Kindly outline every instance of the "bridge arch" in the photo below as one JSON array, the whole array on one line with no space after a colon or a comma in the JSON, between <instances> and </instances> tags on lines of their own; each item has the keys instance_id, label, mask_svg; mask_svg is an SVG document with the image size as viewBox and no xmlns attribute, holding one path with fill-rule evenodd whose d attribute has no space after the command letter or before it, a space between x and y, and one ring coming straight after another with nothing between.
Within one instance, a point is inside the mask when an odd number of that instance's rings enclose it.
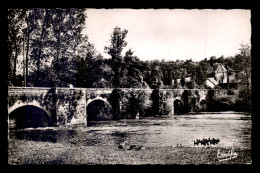
<instances>
[{"instance_id":1,"label":"bridge arch","mask_svg":"<svg viewBox=\"0 0 260 173\"><path fill-rule=\"evenodd\" d=\"M86 103L86 108L89 104L90 103L96 100L101 100L108 104L109 105L110 105L107 100L108 99L105 99L101 97L97 97L93 99L88 99Z\"/></svg>"},{"instance_id":2,"label":"bridge arch","mask_svg":"<svg viewBox=\"0 0 260 173\"><path fill-rule=\"evenodd\" d=\"M25 104L24 106L21 106L9 112L9 118L8 116L9 124L9 128L12 129L16 129L34 127L32 128L43 127L48 127L52 125L52 121L50 116L47 113L47 112L37 106Z\"/></svg>"},{"instance_id":3,"label":"bridge arch","mask_svg":"<svg viewBox=\"0 0 260 173\"><path fill-rule=\"evenodd\" d=\"M112 119L111 110L111 106L105 99L101 99L97 98L89 101L88 102L86 106L87 119L88 123L90 121L105 120Z\"/></svg>"},{"instance_id":4,"label":"bridge arch","mask_svg":"<svg viewBox=\"0 0 260 173\"><path fill-rule=\"evenodd\" d=\"M32 101L34 102L26 102L18 101L12 106L8 108L8 113L9 115L14 111L19 108L25 106L33 106L43 110L51 119L51 113L45 109L45 108L40 105L40 103L34 100Z\"/></svg>"}]
</instances>

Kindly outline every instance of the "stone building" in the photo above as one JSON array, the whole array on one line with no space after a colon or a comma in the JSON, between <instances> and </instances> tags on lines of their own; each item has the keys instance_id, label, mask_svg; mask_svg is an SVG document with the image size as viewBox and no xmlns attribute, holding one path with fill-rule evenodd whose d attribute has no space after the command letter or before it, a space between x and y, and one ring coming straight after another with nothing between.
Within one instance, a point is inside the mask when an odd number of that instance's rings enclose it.
<instances>
[{"instance_id":1,"label":"stone building","mask_svg":"<svg viewBox=\"0 0 260 173\"><path fill-rule=\"evenodd\" d=\"M225 84L229 81L227 81L228 75L227 71L223 64L219 63L215 63L217 64L214 64L212 71L214 72L209 71L208 73L212 74L207 78L204 83L207 87L212 88L216 88L214 87L220 84Z\"/></svg>"},{"instance_id":2,"label":"stone building","mask_svg":"<svg viewBox=\"0 0 260 173\"><path fill-rule=\"evenodd\" d=\"M214 72L215 78L215 80L219 83L217 84L223 83L227 83L227 74L228 76L226 68L222 65L224 64L217 63L219 64L215 64Z\"/></svg>"}]
</instances>

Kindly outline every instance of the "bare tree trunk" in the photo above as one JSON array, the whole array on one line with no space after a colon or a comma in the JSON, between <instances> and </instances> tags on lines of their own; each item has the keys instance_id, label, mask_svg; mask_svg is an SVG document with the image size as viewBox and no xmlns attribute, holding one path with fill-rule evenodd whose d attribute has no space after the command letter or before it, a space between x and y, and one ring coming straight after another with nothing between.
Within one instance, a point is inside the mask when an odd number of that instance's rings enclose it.
<instances>
[{"instance_id":1,"label":"bare tree trunk","mask_svg":"<svg viewBox=\"0 0 260 173\"><path fill-rule=\"evenodd\" d=\"M46 28L45 27L45 17L47 16L44 16L42 20L42 24L41 27L42 25L41 32L40 41L40 45L37 57L37 69L38 83L40 80L40 75L39 77L40 73L40 64L42 51L43 45L43 36L45 32Z\"/></svg>"},{"instance_id":2,"label":"bare tree trunk","mask_svg":"<svg viewBox=\"0 0 260 173\"><path fill-rule=\"evenodd\" d=\"M37 58L37 74L39 80L39 78L40 64L40 62L41 50L41 46L40 45L39 52Z\"/></svg>"},{"instance_id":3,"label":"bare tree trunk","mask_svg":"<svg viewBox=\"0 0 260 173\"><path fill-rule=\"evenodd\" d=\"M30 17L30 10L27 18L27 42L26 51L26 55L25 60L26 58L25 62L26 60L25 65L25 72L26 70L25 75L26 80L25 82L25 86L27 86L28 80L28 61L29 57L30 41L30 19L29 21Z\"/></svg>"},{"instance_id":4,"label":"bare tree trunk","mask_svg":"<svg viewBox=\"0 0 260 173\"><path fill-rule=\"evenodd\" d=\"M26 56L25 60L26 58L25 62L26 60L25 65L25 72L26 70L25 75L26 77L25 86L27 86L28 76L28 57L30 45L29 44L29 39L30 41L29 35L29 31L28 32L27 45Z\"/></svg>"},{"instance_id":5,"label":"bare tree trunk","mask_svg":"<svg viewBox=\"0 0 260 173\"><path fill-rule=\"evenodd\" d=\"M227 88L229 91L229 70L227 70Z\"/></svg>"},{"instance_id":6,"label":"bare tree trunk","mask_svg":"<svg viewBox=\"0 0 260 173\"><path fill-rule=\"evenodd\" d=\"M26 66L25 61L25 35L23 35L23 67L24 81L24 85L26 88L26 77L25 70Z\"/></svg>"},{"instance_id":7,"label":"bare tree trunk","mask_svg":"<svg viewBox=\"0 0 260 173\"><path fill-rule=\"evenodd\" d=\"M17 43L15 43L15 50L14 63L13 73L14 79L14 85L18 84L17 83L16 74L16 67L17 63L18 51Z\"/></svg>"}]
</instances>

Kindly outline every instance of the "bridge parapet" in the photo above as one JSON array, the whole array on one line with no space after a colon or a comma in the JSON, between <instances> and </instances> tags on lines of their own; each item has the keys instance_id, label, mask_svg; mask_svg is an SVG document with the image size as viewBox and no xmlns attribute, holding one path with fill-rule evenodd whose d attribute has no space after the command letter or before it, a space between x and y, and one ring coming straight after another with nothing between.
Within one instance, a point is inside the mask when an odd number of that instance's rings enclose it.
<instances>
[{"instance_id":1,"label":"bridge parapet","mask_svg":"<svg viewBox=\"0 0 260 173\"><path fill-rule=\"evenodd\" d=\"M50 99L48 96L48 94L51 88L45 88L25 87L11 87L9 88L8 89L8 112L9 114L14 110L22 106L29 105L34 105L34 106L43 108L50 116L51 112L51 104Z\"/></svg>"},{"instance_id":2,"label":"bridge parapet","mask_svg":"<svg viewBox=\"0 0 260 173\"><path fill-rule=\"evenodd\" d=\"M111 94L114 89L112 88L65 88L59 87L55 88L43 87L8 87L8 112L10 113L14 110L22 106L31 105L42 109L49 115L56 118L57 124L74 123L81 123L87 121L87 108L88 104L96 100L100 100L94 103L103 102L111 108L112 107ZM199 103L203 100L206 100L211 90L215 98L225 96L229 93L227 90L192 89L161 89L157 90L151 89L127 88L118 88L120 95L120 112L124 118L128 114L133 114L137 113L144 114L143 109L147 110L151 110L151 114L156 108L156 114L174 114L174 100L180 100L184 106L184 104L191 104L194 99ZM235 95L231 97L236 97L236 92L234 91ZM133 109L137 109L134 112Z\"/></svg>"},{"instance_id":3,"label":"bridge parapet","mask_svg":"<svg viewBox=\"0 0 260 173\"><path fill-rule=\"evenodd\" d=\"M63 88L35 87L8 87L8 112L9 114L14 110L20 107L29 105L34 106L40 108L46 112L57 124L62 124L72 122L81 122L86 121L86 96L85 98L86 88Z\"/></svg>"}]
</instances>

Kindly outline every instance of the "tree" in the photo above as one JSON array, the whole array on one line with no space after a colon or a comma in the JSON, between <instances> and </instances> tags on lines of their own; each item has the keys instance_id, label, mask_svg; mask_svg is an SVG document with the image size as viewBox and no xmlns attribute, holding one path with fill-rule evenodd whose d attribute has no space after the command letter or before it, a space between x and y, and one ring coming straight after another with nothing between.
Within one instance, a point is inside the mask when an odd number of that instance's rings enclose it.
<instances>
[{"instance_id":1,"label":"tree","mask_svg":"<svg viewBox=\"0 0 260 173\"><path fill-rule=\"evenodd\" d=\"M187 82L187 84L186 84L188 89L194 89L195 88L195 84L194 80L190 80L192 81Z\"/></svg>"},{"instance_id":2,"label":"tree","mask_svg":"<svg viewBox=\"0 0 260 173\"><path fill-rule=\"evenodd\" d=\"M120 104L121 96L120 91L116 88L115 88L110 95L108 99L112 106L112 110L113 118L114 120L118 120L120 117Z\"/></svg>"},{"instance_id":3,"label":"tree","mask_svg":"<svg viewBox=\"0 0 260 173\"><path fill-rule=\"evenodd\" d=\"M26 26L23 30L23 34L25 43L23 43L27 45L26 46L25 63L24 65L25 71L25 86L27 86L28 76L28 72L29 72L28 68L29 64L29 55L30 45L31 39L30 38L31 34L34 30L37 25L37 23L33 20L32 15L33 17L33 10L26 9L25 20L25 26Z\"/></svg>"},{"instance_id":4,"label":"tree","mask_svg":"<svg viewBox=\"0 0 260 173\"><path fill-rule=\"evenodd\" d=\"M129 66L133 64L137 64L141 62L140 61L138 57L133 55L134 53L131 48L130 49L126 51L125 56L122 58L124 58L123 62L128 65L129 65Z\"/></svg>"},{"instance_id":5,"label":"tree","mask_svg":"<svg viewBox=\"0 0 260 173\"><path fill-rule=\"evenodd\" d=\"M37 77L35 83L36 86L40 86L39 81L40 83L40 73L41 61L49 57L49 55L45 50L47 46L51 36L51 22L50 24L51 17L50 10L46 9L31 9L31 16L32 20L29 22L35 23L34 28L31 33L32 37L31 42L30 48L31 46L31 53L30 55L32 59L36 66L36 75Z\"/></svg>"},{"instance_id":6,"label":"tree","mask_svg":"<svg viewBox=\"0 0 260 173\"><path fill-rule=\"evenodd\" d=\"M241 85L242 83L241 87L239 91L239 98L240 100L239 104L244 108L244 111L251 111L252 107L251 96L252 92L251 79L251 49L250 45L242 44L241 43L240 53L235 57L239 57L240 60L241 58L241 63L240 61L242 72L243 72L241 78L242 76Z\"/></svg>"},{"instance_id":7,"label":"tree","mask_svg":"<svg viewBox=\"0 0 260 173\"><path fill-rule=\"evenodd\" d=\"M210 57L209 64L210 62L210 66L213 66L216 61L216 57L215 56L211 56L213 57Z\"/></svg>"},{"instance_id":8,"label":"tree","mask_svg":"<svg viewBox=\"0 0 260 173\"><path fill-rule=\"evenodd\" d=\"M202 84L204 79L204 75L202 70L200 66L199 65L196 69L196 82L199 86L200 85Z\"/></svg>"},{"instance_id":9,"label":"tree","mask_svg":"<svg viewBox=\"0 0 260 173\"><path fill-rule=\"evenodd\" d=\"M224 56L223 55L217 59L216 58L216 62L221 63L223 64L224 62Z\"/></svg>"},{"instance_id":10,"label":"tree","mask_svg":"<svg viewBox=\"0 0 260 173\"><path fill-rule=\"evenodd\" d=\"M121 69L121 81L122 81L120 86L124 88L142 88L144 83L143 78L144 75L143 74L141 71L140 61L137 57L133 55L133 52L130 48L127 52L126 50L125 56L123 58L123 63Z\"/></svg>"},{"instance_id":11,"label":"tree","mask_svg":"<svg viewBox=\"0 0 260 173\"><path fill-rule=\"evenodd\" d=\"M183 76L180 81L182 87L186 86L185 85L185 78Z\"/></svg>"},{"instance_id":12,"label":"tree","mask_svg":"<svg viewBox=\"0 0 260 173\"><path fill-rule=\"evenodd\" d=\"M190 99L189 99L192 95L191 91L189 90L184 90L184 91L181 97L182 97L183 103L183 113L188 113L189 112L191 108Z\"/></svg>"},{"instance_id":13,"label":"tree","mask_svg":"<svg viewBox=\"0 0 260 173\"><path fill-rule=\"evenodd\" d=\"M74 59L77 55L77 49L82 40L82 31L84 27L86 18L84 9L59 9L33 8L31 9L8 9L8 40L7 38L8 48L9 70L8 76L9 80L12 79L15 84L16 77L17 60L23 49L23 53L25 61L23 65L25 69L25 79L35 86L41 86L44 81L50 84L51 83L58 86L62 83L64 84L74 82L69 80L75 79L73 77L76 68ZM69 73L66 74L62 71L54 71L61 68L56 68L60 62ZM62 82L59 81L64 79L68 82ZM31 72L30 77L28 80L29 71ZM68 77L68 80L66 79L63 77ZM52 80L52 82L48 82L48 80ZM72 76L65 76L68 74Z\"/></svg>"},{"instance_id":14,"label":"tree","mask_svg":"<svg viewBox=\"0 0 260 173\"><path fill-rule=\"evenodd\" d=\"M11 80L13 84L16 85L16 77L17 63L17 59L20 54L22 50L23 35L22 34L23 25L25 13L25 10L21 9L8 9L7 17L8 23L8 33L7 38L8 58L8 79L10 82Z\"/></svg>"},{"instance_id":15,"label":"tree","mask_svg":"<svg viewBox=\"0 0 260 173\"><path fill-rule=\"evenodd\" d=\"M104 78L103 70L102 68L104 64L104 60L101 54L98 54L93 44L89 43L86 37L85 39L80 45L80 47L78 51L79 53L76 59L76 75L75 73L76 81L76 86L79 87L88 87L86 88L95 87L105 87L103 84L102 78Z\"/></svg>"},{"instance_id":16,"label":"tree","mask_svg":"<svg viewBox=\"0 0 260 173\"><path fill-rule=\"evenodd\" d=\"M172 86L172 79L173 81L172 70L171 69L167 69L167 74L168 74L167 78L167 82L169 86Z\"/></svg>"},{"instance_id":17,"label":"tree","mask_svg":"<svg viewBox=\"0 0 260 173\"><path fill-rule=\"evenodd\" d=\"M48 51L54 62L60 62L62 61L67 62L67 65L70 76L67 76L68 80L64 78L66 71L56 71L60 68L54 68L55 76L54 78L58 79L55 83L56 87L60 85L59 79L63 79L66 80L62 84L72 83L69 79L73 79L75 75L76 71L76 61L75 61L77 54L78 48L83 38L82 31L84 28L86 16L85 17L84 9L79 9L74 8L70 9L50 9L50 13L51 17L50 21L52 28L49 41L49 47Z\"/></svg>"},{"instance_id":18,"label":"tree","mask_svg":"<svg viewBox=\"0 0 260 173\"><path fill-rule=\"evenodd\" d=\"M24 33L27 39L26 67L27 69L29 56L31 61L29 65L30 70L36 74L31 74L32 79L30 79L33 86L42 86L44 81L49 84L56 86L66 86L69 84L75 83L76 63L76 57L79 52L79 45L84 39L82 33L85 23L85 9L73 9L28 9L27 15L24 17L27 24ZM50 73L45 73L47 69Z\"/></svg>"},{"instance_id":19,"label":"tree","mask_svg":"<svg viewBox=\"0 0 260 173\"><path fill-rule=\"evenodd\" d=\"M158 68L154 68L151 73L149 83L152 89L159 89L162 85L161 76L162 78L162 71Z\"/></svg>"},{"instance_id":20,"label":"tree","mask_svg":"<svg viewBox=\"0 0 260 173\"><path fill-rule=\"evenodd\" d=\"M111 56L112 60L112 68L115 74L114 77L114 81L113 83L114 87L118 87L121 85L121 81L120 79L122 78L121 74L121 70L123 59L121 53L124 47L126 47L127 43L125 40L126 37L128 32L127 30L121 30L121 28L117 27L115 27L110 39L110 46L106 46L105 49L106 53L107 53Z\"/></svg>"}]
</instances>

